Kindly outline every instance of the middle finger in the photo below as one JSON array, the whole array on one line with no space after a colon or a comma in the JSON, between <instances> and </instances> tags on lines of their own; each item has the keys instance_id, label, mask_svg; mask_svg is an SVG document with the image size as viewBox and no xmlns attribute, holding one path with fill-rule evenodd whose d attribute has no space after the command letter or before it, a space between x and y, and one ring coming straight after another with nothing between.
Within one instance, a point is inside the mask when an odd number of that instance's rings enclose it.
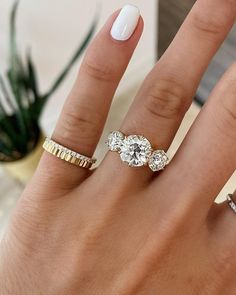
<instances>
[{"instance_id":1,"label":"middle finger","mask_svg":"<svg viewBox=\"0 0 236 295\"><path fill-rule=\"evenodd\" d=\"M227 35L235 21L236 11L236 2L229 0L225 1L219 0L199 0L194 6L172 43L165 53L146 79L121 127L121 131L128 135L133 134L144 135L150 141L154 148L162 149L166 150L171 143L192 100L203 74L207 67L211 59ZM139 172L143 176L143 169L135 170L125 166L119 159L114 163L114 157L118 157L110 153L105 163L106 171L112 171L106 166L109 165L114 169L115 164L118 170L122 166L125 171L127 177L137 177ZM150 169L149 174L146 169L145 180L148 180L152 174Z\"/></svg>"}]
</instances>

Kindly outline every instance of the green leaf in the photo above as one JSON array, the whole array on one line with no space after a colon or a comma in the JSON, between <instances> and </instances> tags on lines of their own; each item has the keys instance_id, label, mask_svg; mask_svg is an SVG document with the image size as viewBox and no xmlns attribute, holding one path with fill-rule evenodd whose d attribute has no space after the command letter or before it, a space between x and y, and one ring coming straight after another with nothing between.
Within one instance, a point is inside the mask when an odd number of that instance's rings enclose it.
<instances>
[{"instance_id":1,"label":"green leaf","mask_svg":"<svg viewBox=\"0 0 236 295\"><path fill-rule=\"evenodd\" d=\"M11 140L9 136L10 135L5 132L4 131L2 127L2 125L1 123L0 130L0 142L5 149L9 151L9 152L8 156L14 148L14 147ZM3 153L3 150L2 151Z\"/></svg>"},{"instance_id":2,"label":"green leaf","mask_svg":"<svg viewBox=\"0 0 236 295\"><path fill-rule=\"evenodd\" d=\"M20 1L16 0L13 6L10 17L10 49L10 56L11 68L13 71L17 71L18 67L17 54L16 33L16 23L15 23L17 11L19 3L19 2Z\"/></svg>"},{"instance_id":3,"label":"green leaf","mask_svg":"<svg viewBox=\"0 0 236 295\"><path fill-rule=\"evenodd\" d=\"M13 6L10 17L10 45L9 43L10 49L10 68L7 73L7 77L18 108L18 110L16 111L21 134L26 140L27 138L27 125L26 123L29 117L23 106L23 99L27 99L22 96L22 80L24 80L25 72L22 64L17 52L16 35L16 18L19 2L20 1L16 0Z\"/></svg>"},{"instance_id":4,"label":"green leaf","mask_svg":"<svg viewBox=\"0 0 236 295\"><path fill-rule=\"evenodd\" d=\"M7 116L7 115L6 111L4 107L0 102L0 118L3 117Z\"/></svg>"},{"instance_id":5,"label":"green leaf","mask_svg":"<svg viewBox=\"0 0 236 295\"><path fill-rule=\"evenodd\" d=\"M27 59L28 75L28 87L34 94L34 95L36 101L39 97L38 85L37 80L36 72L34 64L31 57L30 50L27 55Z\"/></svg>"},{"instance_id":6,"label":"green leaf","mask_svg":"<svg viewBox=\"0 0 236 295\"><path fill-rule=\"evenodd\" d=\"M0 121L0 128L3 133L9 138L9 142L11 143L11 146L17 146L19 141L19 133L16 129L14 125L12 119L11 121L11 117L5 114L4 116L1 116Z\"/></svg>"},{"instance_id":7,"label":"green leaf","mask_svg":"<svg viewBox=\"0 0 236 295\"><path fill-rule=\"evenodd\" d=\"M11 151L13 151L2 142L0 140L0 161L2 157L3 158L11 158Z\"/></svg>"},{"instance_id":8,"label":"green leaf","mask_svg":"<svg viewBox=\"0 0 236 295\"><path fill-rule=\"evenodd\" d=\"M27 130L25 122L26 120L26 111L23 107L22 103L21 90L17 82L15 81L11 71L10 70L7 74L8 81L11 87L11 89L15 98L15 100L17 104L18 109L16 111L16 115L17 113L19 127L23 137L26 138Z\"/></svg>"},{"instance_id":9,"label":"green leaf","mask_svg":"<svg viewBox=\"0 0 236 295\"><path fill-rule=\"evenodd\" d=\"M13 112L16 111L15 106L14 106L9 94L3 78L0 74L0 90L2 91L2 95L3 94L5 99L8 104L8 105Z\"/></svg>"},{"instance_id":10,"label":"green leaf","mask_svg":"<svg viewBox=\"0 0 236 295\"><path fill-rule=\"evenodd\" d=\"M17 35L16 18L18 9L19 1L16 0L13 5L10 17L9 56L9 68L6 74L7 81L5 81L5 77L0 76L0 95L2 94L9 106L13 111L13 115L8 115L3 105L0 100L0 161L12 161L17 160L25 156L34 148L37 143L40 133L38 122L39 117L48 98L55 92L67 75L74 63L81 55L88 44L96 28L98 17L95 17L87 34L82 43L56 79L46 94L41 95L39 89L36 69L29 51L27 54L26 59L26 63L23 62L17 47Z\"/></svg>"}]
</instances>

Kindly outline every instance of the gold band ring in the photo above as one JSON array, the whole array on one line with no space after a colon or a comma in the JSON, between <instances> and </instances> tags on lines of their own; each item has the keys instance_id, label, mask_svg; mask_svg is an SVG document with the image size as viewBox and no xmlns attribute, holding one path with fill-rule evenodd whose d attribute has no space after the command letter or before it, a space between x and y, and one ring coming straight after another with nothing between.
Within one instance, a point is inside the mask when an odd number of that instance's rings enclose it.
<instances>
[{"instance_id":1,"label":"gold band ring","mask_svg":"<svg viewBox=\"0 0 236 295\"><path fill-rule=\"evenodd\" d=\"M44 143L43 146L44 150L53 155L67 162L83 168L89 169L96 162L96 158L90 158L67 148L61 145L49 138L46 138Z\"/></svg>"}]
</instances>

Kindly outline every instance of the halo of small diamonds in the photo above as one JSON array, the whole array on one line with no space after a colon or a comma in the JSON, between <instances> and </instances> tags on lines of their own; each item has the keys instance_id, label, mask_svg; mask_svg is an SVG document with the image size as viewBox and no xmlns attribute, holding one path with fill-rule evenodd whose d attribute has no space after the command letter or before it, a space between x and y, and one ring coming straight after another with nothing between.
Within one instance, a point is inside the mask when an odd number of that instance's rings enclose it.
<instances>
[{"instance_id":1,"label":"halo of small diamonds","mask_svg":"<svg viewBox=\"0 0 236 295\"><path fill-rule=\"evenodd\" d=\"M149 164L148 162L150 169L154 172L156 172L164 169L167 164L168 164L169 160L167 154L162 150L158 150L153 152L149 160Z\"/></svg>"},{"instance_id":2,"label":"halo of small diamonds","mask_svg":"<svg viewBox=\"0 0 236 295\"><path fill-rule=\"evenodd\" d=\"M152 152L152 148L150 143L147 139L142 136L134 135L130 135L124 139L123 143L121 147L120 156L122 161L127 163L130 167L139 167L143 166L147 164Z\"/></svg>"}]
</instances>

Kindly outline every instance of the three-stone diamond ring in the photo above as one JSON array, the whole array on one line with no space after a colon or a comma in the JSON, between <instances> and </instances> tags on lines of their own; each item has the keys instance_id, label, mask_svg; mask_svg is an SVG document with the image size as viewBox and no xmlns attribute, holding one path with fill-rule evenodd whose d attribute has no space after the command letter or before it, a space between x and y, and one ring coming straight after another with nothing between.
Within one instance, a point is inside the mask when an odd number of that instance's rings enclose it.
<instances>
[{"instance_id":1,"label":"three-stone diamond ring","mask_svg":"<svg viewBox=\"0 0 236 295\"><path fill-rule=\"evenodd\" d=\"M138 135L133 135L125 136L122 132L118 131L114 131L110 133L106 142L110 151L115 152L119 152L121 160L127 164L131 167L135 167L148 166L154 172L158 171L163 170L169 161L167 154L162 150L154 150L151 145L151 144L144 136Z\"/></svg>"}]
</instances>

